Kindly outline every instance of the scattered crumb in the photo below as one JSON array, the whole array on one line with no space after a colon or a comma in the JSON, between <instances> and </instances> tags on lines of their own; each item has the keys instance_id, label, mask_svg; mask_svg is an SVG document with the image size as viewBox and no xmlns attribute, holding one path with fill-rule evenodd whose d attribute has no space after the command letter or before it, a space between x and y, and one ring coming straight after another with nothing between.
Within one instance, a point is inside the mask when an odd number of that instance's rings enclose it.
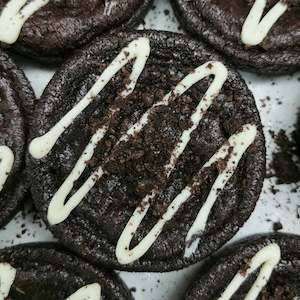
<instances>
[{"instance_id":1,"label":"scattered crumb","mask_svg":"<svg viewBox=\"0 0 300 300\"><path fill-rule=\"evenodd\" d=\"M281 222L276 222L274 223L273 224L273 231L277 232L283 229L283 226Z\"/></svg>"},{"instance_id":2,"label":"scattered crumb","mask_svg":"<svg viewBox=\"0 0 300 300\"><path fill-rule=\"evenodd\" d=\"M289 138L284 130L281 130L276 134L270 130L270 133L276 144L279 149L273 152L273 158L270 166L273 171L272 175L277 177L277 184L285 184L296 183L300 182L300 169L299 162L297 145L294 137L295 133L292 134L292 138Z\"/></svg>"}]
</instances>

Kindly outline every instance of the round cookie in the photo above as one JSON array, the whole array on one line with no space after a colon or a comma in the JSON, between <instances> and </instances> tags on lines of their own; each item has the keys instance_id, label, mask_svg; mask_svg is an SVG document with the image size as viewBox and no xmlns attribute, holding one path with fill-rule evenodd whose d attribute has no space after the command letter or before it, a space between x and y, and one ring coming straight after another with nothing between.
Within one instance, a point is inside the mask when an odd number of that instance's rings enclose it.
<instances>
[{"instance_id":1,"label":"round cookie","mask_svg":"<svg viewBox=\"0 0 300 300\"><path fill-rule=\"evenodd\" d=\"M194 36L209 43L219 51L225 54L238 68L247 69L258 73L271 74L275 74L290 73L300 69L300 21L299 17L300 9L300 2L297 0L283 0L279 1L271 0L239 0L229 1L207 0L174 0L172 3L179 20L184 28Z\"/></svg>"},{"instance_id":2,"label":"round cookie","mask_svg":"<svg viewBox=\"0 0 300 300\"><path fill-rule=\"evenodd\" d=\"M25 300L41 299L46 300L80 300L84 299L95 300L106 300L113 299L128 300L132 299L131 294L119 278L114 273L98 269L61 249L57 245L53 244L42 243L40 244L34 244L22 245L5 249L0 251L0 274L1 282L0 293L5 297L16 300L20 299Z\"/></svg>"},{"instance_id":3,"label":"round cookie","mask_svg":"<svg viewBox=\"0 0 300 300\"><path fill-rule=\"evenodd\" d=\"M252 213L260 193L265 172L265 147L261 123L253 97L241 77L217 55L202 45L182 35L162 32L139 31L100 38L69 61L56 73L39 101L29 149L32 156L32 192L36 207L55 235L66 246L90 261L118 269L142 271L163 271L179 269L196 262L218 249L234 235Z\"/></svg>"},{"instance_id":4,"label":"round cookie","mask_svg":"<svg viewBox=\"0 0 300 300\"><path fill-rule=\"evenodd\" d=\"M32 108L34 99L34 95L29 83L24 74L12 61L5 53L0 50L0 213L0 226L5 225L15 214L24 196L25 190L25 182L23 174L25 166L25 146L27 135L23 115L27 115L26 121L30 122L30 112L32 115Z\"/></svg>"},{"instance_id":5,"label":"round cookie","mask_svg":"<svg viewBox=\"0 0 300 300\"><path fill-rule=\"evenodd\" d=\"M75 49L77 49L91 41L95 36L114 29L125 24L129 27L134 27L142 20L152 0L128 0L124 1L106 0L87 0L83 1L79 0L70 1L56 0L33 0L30 2L26 0L0 0L0 33L0 41L4 47L11 47L16 51L47 63L61 61L72 54Z\"/></svg>"},{"instance_id":6,"label":"round cookie","mask_svg":"<svg viewBox=\"0 0 300 300\"><path fill-rule=\"evenodd\" d=\"M231 299L245 299L246 295L251 299L256 299L260 300L269 299L279 299L284 300L297 299L300 295L300 285L298 276L300 269L300 237L295 235L281 234L266 236L261 236L246 240L241 243L235 244L211 259L209 263L200 270L201 275L191 286L188 290L184 299L189 300L199 299L204 300L216 299L220 300Z\"/></svg>"}]
</instances>

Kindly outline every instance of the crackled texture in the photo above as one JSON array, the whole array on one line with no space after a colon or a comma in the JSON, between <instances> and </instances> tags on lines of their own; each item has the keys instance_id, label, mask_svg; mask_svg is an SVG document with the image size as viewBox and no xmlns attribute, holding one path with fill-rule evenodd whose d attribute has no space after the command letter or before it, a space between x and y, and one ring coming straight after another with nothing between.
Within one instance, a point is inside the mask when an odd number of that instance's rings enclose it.
<instances>
[{"instance_id":1,"label":"crackled texture","mask_svg":"<svg viewBox=\"0 0 300 300\"><path fill-rule=\"evenodd\" d=\"M25 22L18 40L12 48L17 51L48 63L52 61L60 61L71 54L74 50L89 42L97 35L99 35L123 25L131 28L139 23L142 19L152 1L153 0L128 0L124 1L108 0L71 0L51 0L48 4L37 11ZM0 0L0 10L4 7L8 0Z\"/></svg>"},{"instance_id":2,"label":"crackled texture","mask_svg":"<svg viewBox=\"0 0 300 300\"><path fill-rule=\"evenodd\" d=\"M300 69L300 0L287 0L288 9L280 18L271 29L266 38L258 46L250 47L242 43L241 38L242 27L251 9L254 2L253 0L233 0L229 1L215 0L172 0L174 8L179 20L187 31L197 38L203 39L208 42L218 50L225 54L240 68L245 68L257 72L275 74L292 72ZM268 0L265 12L269 11L272 6L278 2L278 0Z\"/></svg>"},{"instance_id":3,"label":"crackled texture","mask_svg":"<svg viewBox=\"0 0 300 300\"><path fill-rule=\"evenodd\" d=\"M276 234L269 236L260 236L230 247L221 253L216 257L212 258L210 262L205 265L199 272L200 277L194 282L188 290L185 297L186 300L202 299L205 300L218 299L226 288L236 273L245 270L250 259L262 248L272 243L276 243L281 249L281 259L279 263L275 268L267 284L257 299L262 300L275 299L286 300L297 299L300 295L300 285L298 275L300 271L300 239L298 236L285 234ZM244 299L249 290L257 277L258 272L256 272L243 284L231 299L235 300Z\"/></svg>"},{"instance_id":4,"label":"crackled texture","mask_svg":"<svg viewBox=\"0 0 300 300\"><path fill-rule=\"evenodd\" d=\"M57 245L41 243L42 244L36 244L17 246L0 251L0 262L9 264L16 269L16 276L7 299L20 300L64 300L79 289L89 284L98 283L102 287L101 296L101 300L131 300L132 296L123 283L116 275L111 272L101 270L94 267L74 256L69 254Z\"/></svg>"},{"instance_id":5,"label":"crackled texture","mask_svg":"<svg viewBox=\"0 0 300 300\"><path fill-rule=\"evenodd\" d=\"M93 134L105 121L105 117L111 105L120 105L121 109L111 122L109 130L104 139L97 147L93 159L87 162L87 168L74 187L74 192L101 163L107 172L95 185L82 202L63 223L50 227L56 236L68 247L91 261L120 269L162 271L181 268L195 262L212 253L232 237L248 218L254 208L260 193L265 171L265 149L261 123L252 95L239 75L229 67L229 76L223 88L193 134L191 140L167 182L161 172L184 129L190 127L189 118L211 82L209 78L199 82L169 106L157 108L146 127L133 139L123 144L111 155L112 148L128 127L135 123L148 108L158 101L195 68L210 60L222 59L204 46L181 35L152 32L138 32L105 37L96 41L66 64L55 75L41 98L33 128L32 137L43 135L71 109L88 91L105 68L129 42L141 36L150 38L151 54L133 93L125 99L119 96L128 80L131 64L127 65L108 85L62 135L48 156L40 160L32 160L33 195L37 207L46 221L49 201L71 171ZM256 125L258 129L257 137L242 159L236 172L220 195L209 217L207 228L201 237L197 253L189 259L183 259L186 235L205 200L220 167L215 165L204 173L201 188L176 214L144 257L130 265L118 265L115 254L115 247L119 237L132 213L145 195L155 187L162 191L152 204L146 216L133 239L132 247L143 238L157 221L174 198L209 159L227 140L230 136L240 130L241 126L248 123Z\"/></svg>"},{"instance_id":6,"label":"crackled texture","mask_svg":"<svg viewBox=\"0 0 300 300\"><path fill-rule=\"evenodd\" d=\"M24 171L25 149L25 145L27 133L25 126L30 120L30 114L32 111L34 100L34 95L29 83L24 74L12 61L5 53L0 50L0 146L6 146L10 148L14 154L14 163L8 177L0 194L0 226L4 226L16 212L23 198L25 191L25 181L22 175ZM22 117L25 116L26 121Z\"/></svg>"}]
</instances>

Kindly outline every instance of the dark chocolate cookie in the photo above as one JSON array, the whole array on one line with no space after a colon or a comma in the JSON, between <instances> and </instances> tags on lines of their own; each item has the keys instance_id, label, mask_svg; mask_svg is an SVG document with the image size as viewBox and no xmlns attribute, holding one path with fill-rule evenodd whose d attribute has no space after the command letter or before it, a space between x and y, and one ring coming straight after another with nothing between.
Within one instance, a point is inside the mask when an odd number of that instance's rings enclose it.
<instances>
[{"instance_id":1,"label":"dark chocolate cookie","mask_svg":"<svg viewBox=\"0 0 300 300\"><path fill-rule=\"evenodd\" d=\"M295 235L281 234L257 237L234 245L219 254L215 257L200 271L201 275L192 285L188 290L185 297L186 300L192 300L197 299L206 300L247 299L251 299L268 300L275 299L286 300L299 299L300 295L300 283L299 279L300 265L300 237Z\"/></svg>"},{"instance_id":2,"label":"dark chocolate cookie","mask_svg":"<svg viewBox=\"0 0 300 300\"><path fill-rule=\"evenodd\" d=\"M25 144L27 135L23 115L29 116L34 100L34 95L29 83L24 74L12 61L5 53L0 50L0 227L6 224L16 212L24 196L25 190L25 184L23 175L24 169Z\"/></svg>"},{"instance_id":3,"label":"dark chocolate cookie","mask_svg":"<svg viewBox=\"0 0 300 300\"><path fill-rule=\"evenodd\" d=\"M132 299L131 294L120 279L114 273L101 270L60 249L54 244L43 244L22 245L5 249L0 251L0 276L1 280L0 293L5 299L20 300L81 300L85 299L94 300L106 300L113 299L128 300Z\"/></svg>"},{"instance_id":4,"label":"dark chocolate cookie","mask_svg":"<svg viewBox=\"0 0 300 300\"><path fill-rule=\"evenodd\" d=\"M125 0L121 1L115 0L46 0L0 0L0 40L4 47L13 47L13 49L21 53L35 58L39 60L43 60L47 63L60 61L71 55L74 50L86 44L96 36L125 24L129 27L137 25L143 18L152 0Z\"/></svg>"},{"instance_id":5,"label":"dark chocolate cookie","mask_svg":"<svg viewBox=\"0 0 300 300\"><path fill-rule=\"evenodd\" d=\"M162 271L178 269L196 262L216 250L232 237L248 218L253 210L261 190L265 169L265 149L261 123L253 97L241 77L217 55L202 45L182 35L160 32L142 31L109 36L99 39L65 64L54 76L39 102L30 150L34 167L32 174L32 191L37 208L56 236L68 247L91 261L119 269Z\"/></svg>"},{"instance_id":6,"label":"dark chocolate cookie","mask_svg":"<svg viewBox=\"0 0 300 300\"><path fill-rule=\"evenodd\" d=\"M300 69L300 0L233 0L229 1L211 0L174 0L172 2L177 15L184 28L194 36L208 42L218 50L227 55L230 60L236 64L238 68L245 68L259 73L276 74L292 72Z\"/></svg>"}]
</instances>

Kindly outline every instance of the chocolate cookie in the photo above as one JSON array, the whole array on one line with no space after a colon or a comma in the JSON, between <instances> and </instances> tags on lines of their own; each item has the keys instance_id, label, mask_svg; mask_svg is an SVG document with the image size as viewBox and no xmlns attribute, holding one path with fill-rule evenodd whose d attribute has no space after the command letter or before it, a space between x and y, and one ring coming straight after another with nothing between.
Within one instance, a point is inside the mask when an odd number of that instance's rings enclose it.
<instances>
[{"instance_id":1,"label":"chocolate cookie","mask_svg":"<svg viewBox=\"0 0 300 300\"><path fill-rule=\"evenodd\" d=\"M252 212L260 193L265 171L265 149L261 123L252 95L239 75L218 56L203 45L182 35L160 32L123 33L98 39L62 67L54 76L39 102L30 150L33 168L32 175L32 191L37 208L56 236L68 247L91 261L119 269L145 271L163 271L177 269L190 265L215 251L231 238L244 223Z\"/></svg>"},{"instance_id":2,"label":"chocolate cookie","mask_svg":"<svg viewBox=\"0 0 300 300\"><path fill-rule=\"evenodd\" d=\"M22 115L28 115L32 108L34 95L29 83L24 74L12 61L5 53L0 50L0 226L5 225L16 212L24 196L25 190L25 184L23 175L24 169L25 144L27 135L25 128L25 122Z\"/></svg>"},{"instance_id":3,"label":"chocolate cookie","mask_svg":"<svg viewBox=\"0 0 300 300\"><path fill-rule=\"evenodd\" d=\"M238 68L245 68L259 73L276 74L292 72L300 69L300 0L234 0L230 1L210 0L172 0L175 11L182 26L194 36L204 40L226 55L230 60L236 64Z\"/></svg>"},{"instance_id":4,"label":"chocolate cookie","mask_svg":"<svg viewBox=\"0 0 300 300\"><path fill-rule=\"evenodd\" d=\"M192 285L188 290L185 297L186 300L192 300L196 299L207 300L216 299L220 300L231 299L257 299L261 300L274 299L287 300L298 299L300 296L300 283L299 279L300 265L300 237L295 235L281 234L257 237L235 245L220 253L218 257L212 258L210 263L200 270L201 275Z\"/></svg>"},{"instance_id":5,"label":"chocolate cookie","mask_svg":"<svg viewBox=\"0 0 300 300\"><path fill-rule=\"evenodd\" d=\"M132 297L129 291L117 276L111 272L103 271L92 266L74 256L69 254L54 244L42 244L23 245L5 249L0 251L0 276L1 280L0 293L5 299L20 300L78 300L88 299L91 300L107 300L111 299L130 300Z\"/></svg>"},{"instance_id":6,"label":"chocolate cookie","mask_svg":"<svg viewBox=\"0 0 300 300\"><path fill-rule=\"evenodd\" d=\"M75 0L71 1L57 0L0 0L0 40L4 47L13 47L13 49L21 53L49 63L63 60L65 57L70 56L73 51L92 40L95 36L116 28L126 23L127 27L132 27L138 24L143 18L152 0L125 0L121 1L111 0Z\"/></svg>"}]
</instances>

